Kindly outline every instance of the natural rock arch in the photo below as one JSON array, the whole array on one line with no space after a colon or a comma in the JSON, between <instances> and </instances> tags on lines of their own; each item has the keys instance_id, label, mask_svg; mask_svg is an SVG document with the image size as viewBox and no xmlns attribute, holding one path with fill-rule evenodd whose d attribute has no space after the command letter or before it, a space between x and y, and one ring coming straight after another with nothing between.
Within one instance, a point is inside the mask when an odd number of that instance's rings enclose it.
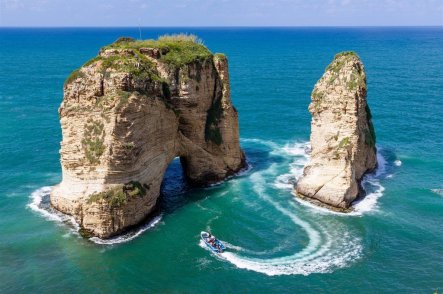
<instances>
[{"instance_id":1,"label":"natural rock arch","mask_svg":"<svg viewBox=\"0 0 443 294\"><path fill-rule=\"evenodd\" d=\"M193 185L202 186L220 181L233 174L245 166L244 155L240 148L237 110L231 105L227 59L223 54L212 55L205 47L191 37L164 37L158 40L136 41L129 39L122 39L102 49L99 56L88 62L68 78L65 84L64 99L59 111L63 136L61 147L61 157L63 180L51 192L51 203L58 210L73 215L85 231L100 237L110 237L144 220L154 208L160 192L160 186L168 166L175 157L180 157L187 180Z\"/></svg>"}]
</instances>

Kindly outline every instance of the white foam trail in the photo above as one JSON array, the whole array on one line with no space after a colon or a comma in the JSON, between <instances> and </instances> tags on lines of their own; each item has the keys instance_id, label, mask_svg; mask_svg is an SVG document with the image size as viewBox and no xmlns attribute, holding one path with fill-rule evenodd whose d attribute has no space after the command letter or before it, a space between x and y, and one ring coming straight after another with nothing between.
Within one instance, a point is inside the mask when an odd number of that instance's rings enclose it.
<instances>
[{"instance_id":1,"label":"white foam trail","mask_svg":"<svg viewBox=\"0 0 443 294\"><path fill-rule=\"evenodd\" d=\"M62 213L54 209L50 205L49 196L52 189L49 185L44 187L40 188L31 193L30 197L31 201L27 206L28 207L49 221L53 221L61 225L64 224L69 224L70 229L70 233L78 234L80 227L73 217ZM95 237L88 239L98 244L116 244L130 241L142 234L142 233L158 224L161 219L162 215L159 215L146 224L141 226L134 231L112 238L106 240ZM62 236L65 238L69 237L69 233Z\"/></svg>"},{"instance_id":2,"label":"white foam trail","mask_svg":"<svg viewBox=\"0 0 443 294\"><path fill-rule=\"evenodd\" d=\"M230 252L225 252L221 254L214 254L219 258L227 261L239 268L255 271L271 276L278 275L295 275L297 274L308 275L312 273L319 273L330 272L335 268L345 266L360 256L362 249L359 239L351 236L345 229L341 229L339 223L333 224L331 220L324 224L320 224L322 228L314 228L311 224L297 216L294 211L289 209L274 201L267 193L268 186L264 177L273 177L278 173L277 169L279 165L275 163L265 170L253 173L249 178L253 184L253 189L259 198L263 200L287 217L297 226L301 227L306 233L309 239L308 245L301 250L293 254L287 256L272 258L254 258L241 255L241 253L247 253L252 251L236 246L234 247L238 253ZM296 154L295 156L300 156L300 151L289 148L274 153L282 152ZM207 247L202 241L198 244L203 247ZM303 144L296 147L304 149Z\"/></svg>"},{"instance_id":3,"label":"white foam trail","mask_svg":"<svg viewBox=\"0 0 443 294\"><path fill-rule=\"evenodd\" d=\"M443 189L431 189L431 191L441 196L443 196Z\"/></svg>"},{"instance_id":4,"label":"white foam trail","mask_svg":"<svg viewBox=\"0 0 443 294\"><path fill-rule=\"evenodd\" d=\"M239 140L242 142L249 143L256 143L267 146L268 147L272 149L278 149L279 147L279 145L274 142L267 140L258 139L252 138L244 138Z\"/></svg>"},{"instance_id":5,"label":"white foam trail","mask_svg":"<svg viewBox=\"0 0 443 294\"><path fill-rule=\"evenodd\" d=\"M240 254L258 253L238 246L231 247L238 252L225 252L216 256L233 264L239 268L256 271L268 275L290 275L297 274L308 275L312 273L320 273L331 272L334 268L344 267L361 256L363 248L361 244L361 239L352 235L345 226L338 222L334 223L334 219L322 220L316 220L317 228L297 216L294 211L299 207L293 202L289 202L289 207L293 206L293 210L274 201L266 192L268 186L264 177L268 178L274 176L275 180L272 186L278 189L292 192L296 183L309 159L310 149L309 143L294 143L281 146L273 142L256 139L243 139L242 142L251 142L264 145L272 149L270 155L290 158L289 169L287 173L277 175L277 167L282 167L275 163L266 170L251 174L250 179L253 184L253 189L260 198L270 204L281 213L286 216L296 225L302 228L308 234L309 242L304 249L294 254L282 257L264 259L247 257ZM298 202L318 213L344 216L360 216L376 209L378 199L383 195L384 189L379 180L386 177L387 162L380 152L377 153L378 167L374 173L366 175L362 183L363 186L368 193L363 199L352 204L354 211L350 213L339 213L312 204L295 197ZM200 246L207 247L202 241ZM398 162L394 165L400 166ZM275 252L272 250L267 253Z\"/></svg>"},{"instance_id":6,"label":"white foam trail","mask_svg":"<svg viewBox=\"0 0 443 294\"><path fill-rule=\"evenodd\" d=\"M139 227L135 232L131 232L111 238L107 239L103 239L96 237L89 238L89 240L97 244L106 245L110 245L122 243L130 241L136 238L147 230L152 228L156 226L160 221L162 218L162 214L160 214L152 219L150 222Z\"/></svg>"}]
</instances>

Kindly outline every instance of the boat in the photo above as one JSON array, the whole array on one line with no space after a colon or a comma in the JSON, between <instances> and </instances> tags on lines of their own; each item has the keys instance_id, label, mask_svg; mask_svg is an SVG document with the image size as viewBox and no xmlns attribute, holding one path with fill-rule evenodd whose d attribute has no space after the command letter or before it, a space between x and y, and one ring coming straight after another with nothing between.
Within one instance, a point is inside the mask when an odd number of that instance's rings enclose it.
<instances>
[{"instance_id":1,"label":"boat","mask_svg":"<svg viewBox=\"0 0 443 294\"><path fill-rule=\"evenodd\" d=\"M208 247L214 252L219 253L223 253L226 248L222 242L213 236L209 233L204 231L202 231L200 235L201 235L201 238ZM212 237L214 241L210 242L211 238Z\"/></svg>"}]
</instances>

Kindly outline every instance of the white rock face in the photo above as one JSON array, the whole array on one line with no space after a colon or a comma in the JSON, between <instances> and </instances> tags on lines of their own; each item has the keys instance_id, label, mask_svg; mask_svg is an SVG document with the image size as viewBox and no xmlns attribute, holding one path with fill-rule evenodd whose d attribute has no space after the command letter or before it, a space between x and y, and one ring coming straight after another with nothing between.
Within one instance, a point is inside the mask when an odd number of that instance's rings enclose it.
<instances>
[{"instance_id":1,"label":"white rock face","mask_svg":"<svg viewBox=\"0 0 443 294\"><path fill-rule=\"evenodd\" d=\"M311 127L311 158L296 186L296 194L302 198L309 200L317 204L336 210L347 211L352 201L356 199L361 189L359 183L366 172L373 170L376 166L375 132L372 124L370 111L366 101L367 91L364 67L358 56L352 52L344 52L336 55L334 59L321 78L316 84L312 93L309 109L312 116Z\"/></svg>"},{"instance_id":2,"label":"white rock face","mask_svg":"<svg viewBox=\"0 0 443 294\"><path fill-rule=\"evenodd\" d=\"M231 103L229 89L228 64L225 56L208 54L183 64L171 65L164 56L168 54L179 54L167 48L121 48L103 49L99 57L89 62L67 80L64 91L64 98L59 111L63 137L60 151L63 176L63 181L52 190L51 204L62 212L73 215L85 231L103 238L110 237L143 220L152 212L156 204L164 174L171 161L176 157L180 157L188 181L195 185L206 185L220 181L233 174L245 166L245 160L239 144L239 132L237 112Z\"/></svg>"}]
</instances>

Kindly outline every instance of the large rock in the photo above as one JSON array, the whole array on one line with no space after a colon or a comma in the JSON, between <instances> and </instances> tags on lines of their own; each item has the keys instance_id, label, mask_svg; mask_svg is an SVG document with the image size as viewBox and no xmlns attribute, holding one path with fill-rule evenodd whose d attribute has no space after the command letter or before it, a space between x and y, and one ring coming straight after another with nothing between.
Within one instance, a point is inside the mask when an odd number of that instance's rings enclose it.
<instances>
[{"instance_id":1,"label":"large rock","mask_svg":"<svg viewBox=\"0 0 443 294\"><path fill-rule=\"evenodd\" d=\"M165 37L158 40L136 41L124 38L102 49L99 56L89 61L67 79L64 89L64 98L59 111L63 137L60 151L63 176L62 182L54 188L51 194L51 203L58 210L73 215L85 231L100 237L110 237L142 221L153 211L160 193L160 186L167 167L175 157L179 156L187 178L191 184L200 186L215 183L227 178L245 166L244 155L239 146L239 132L237 112L231 103L229 89L228 65L226 57L220 54L212 55L208 49L191 38L182 37Z\"/></svg>"},{"instance_id":2,"label":"large rock","mask_svg":"<svg viewBox=\"0 0 443 294\"><path fill-rule=\"evenodd\" d=\"M357 55L352 52L344 52L336 55L334 59L315 86L311 97L312 101L309 106L309 110L312 116L311 127L311 158L296 186L296 192L298 196L312 201L317 204L341 211L349 211L350 204L356 199L361 191L360 182L365 173L374 169L377 165L374 128L371 121L371 114L366 99L367 93L366 78L363 64Z\"/></svg>"}]
</instances>

